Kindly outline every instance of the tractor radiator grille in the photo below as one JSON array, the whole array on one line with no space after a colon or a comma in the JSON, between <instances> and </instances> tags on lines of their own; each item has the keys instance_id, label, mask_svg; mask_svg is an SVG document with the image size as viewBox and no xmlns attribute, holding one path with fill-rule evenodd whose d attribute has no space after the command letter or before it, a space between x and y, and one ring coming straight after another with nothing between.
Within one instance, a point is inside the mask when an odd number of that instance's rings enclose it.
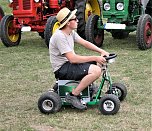
<instances>
[{"instance_id":1,"label":"tractor radiator grille","mask_svg":"<svg viewBox=\"0 0 152 131\"><path fill-rule=\"evenodd\" d=\"M18 10L19 6L18 0L13 0L13 10Z\"/></svg>"},{"instance_id":2,"label":"tractor radiator grille","mask_svg":"<svg viewBox=\"0 0 152 131\"><path fill-rule=\"evenodd\" d=\"M30 0L23 0L23 9L26 10L30 10L31 9Z\"/></svg>"},{"instance_id":3,"label":"tractor radiator grille","mask_svg":"<svg viewBox=\"0 0 152 131\"><path fill-rule=\"evenodd\" d=\"M23 0L23 3L22 4L23 4L20 8L23 7L23 10L30 10L31 8L30 0ZM13 0L13 10L18 10L19 9L19 2L21 4L21 1L19 0Z\"/></svg>"}]
</instances>

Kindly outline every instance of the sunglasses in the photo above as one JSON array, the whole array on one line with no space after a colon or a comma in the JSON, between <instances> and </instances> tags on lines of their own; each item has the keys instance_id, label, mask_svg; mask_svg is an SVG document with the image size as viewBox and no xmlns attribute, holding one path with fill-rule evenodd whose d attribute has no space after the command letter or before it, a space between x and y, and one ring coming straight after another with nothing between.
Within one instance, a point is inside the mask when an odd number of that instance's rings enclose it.
<instances>
[{"instance_id":1,"label":"sunglasses","mask_svg":"<svg viewBox=\"0 0 152 131\"><path fill-rule=\"evenodd\" d=\"M75 18L73 19L68 20L70 21L74 21L72 20L76 21L79 19Z\"/></svg>"}]
</instances>

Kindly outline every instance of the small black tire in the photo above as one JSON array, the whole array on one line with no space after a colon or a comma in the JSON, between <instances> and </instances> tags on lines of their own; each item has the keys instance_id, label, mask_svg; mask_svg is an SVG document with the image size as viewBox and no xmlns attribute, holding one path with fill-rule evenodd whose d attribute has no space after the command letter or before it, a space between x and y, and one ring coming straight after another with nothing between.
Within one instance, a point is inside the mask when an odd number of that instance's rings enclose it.
<instances>
[{"instance_id":1,"label":"small black tire","mask_svg":"<svg viewBox=\"0 0 152 131\"><path fill-rule=\"evenodd\" d=\"M146 14L145 14L141 16L140 17L138 21L137 27L136 36L137 45L139 49L144 50L151 48L152 44L152 17L150 15Z\"/></svg>"},{"instance_id":2,"label":"small black tire","mask_svg":"<svg viewBox=\"0 0 152 131\"><path fill-rule=\"evenodd\" d=\"M50 91L48 92L47 92L41 95L41 96L38 101L38 107L40 111L41 112L45 114L47 114L54 113L59 111L62 105L62 103L61 99L57 93Z\"/></svg>"},{"instance_id":3,"label":"small black tire","mask_svg":"<svg viewBox=\"0 0 152 131\"><path fill-rule=\"evenodd\" d=\"M116 90L119 100L122 101L126 98L127 94L127 89L125 85L120 83L113 83L112 86L112 91L113 89L115 93Z\"/></svg>"},{"instance_id":4,"label":"small black tire","mask_svg":"<svg viewBox=\"0 0 152 131\"><path fill-rule=\"evenodd\" d=\"M103 43L104 37L104 30L100 29L99 30L97 26L98 24L97 25L99 17L98 15L91 14L93 15L90 15L86 24L85 31L86 40L87 40L99 47L101 47Z\"/></svg>"},{"instance_id":5,"label":"small black tire","mask_svg":"<svg viewBox=\"0 0 152 131\"><path fill-rule=\"evenodd\" d=\"M104 115L113 115L117 113L119 111L120 107L120 101L117 96L116 96L112 94L108 94L104 95L104 96L100 98L99 104L99 108L100 112Z\"/></svg>"},{"instance_id":6,"label":"small black tire","mask_svg":"<svg viewBox=\"0 0 152 131\"><path fill-rule=\"evenodd\" d=\"M1 39L3 43L6 47L16 46L19 45L21 38L21 29L17 29L13 27L13 22L14 16L10 15L7 15L3 17L1 21L0 28Z\"/></svg>"},{"instance_id":7,"label":"small black tire","mask_svg":"<svg viewBox=\"0 0 152 131\"><path fill-rule=\"evenodd\" d=\"M48 48L49 48L49 42L51 37L56 30L57 29L58 29L60 25L61 24L57 21L56 16L50 16L47 21L45 28L44 35L45 42Z\"/></svg>"}]
</instances>

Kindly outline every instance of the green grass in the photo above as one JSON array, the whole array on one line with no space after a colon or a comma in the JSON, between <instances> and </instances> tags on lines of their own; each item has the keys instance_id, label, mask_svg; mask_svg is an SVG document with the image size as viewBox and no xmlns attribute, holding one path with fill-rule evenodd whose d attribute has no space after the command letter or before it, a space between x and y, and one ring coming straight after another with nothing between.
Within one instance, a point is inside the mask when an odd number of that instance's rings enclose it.
<instances>
[{"instance_id":1,"label":"green grass","mask_svg":"<svg viewBox=\"0 0 152 131\"><path fill-rule=\"evenodd\" d=\"M114 40L109 33L105 32L105 40L102 48L110 52L115 52L118 56L115 63L111 64L109 67L112 78L114 82L119 82L123 83L127 86L128 94L126 99L121 103L121 107L119 111L116 115L110 116L105 116L99 113L97 106L93 107L89 107L86 111L82 112L75 109L67 108L62 108L61 111L55 114L45 115L40 113L37 107L37 102L40 95L46 91L51 88L55 81L55 80L49 60L49 55L48 50L43 40L39 37L37 33L32 32L22 33L22 39L19 46L7 48L0 42L0 92L1 96L0 103L0 131L32 131L37 130L45 131L51 127L57 131L111 131L117 130L122 131L122 130L129 131L149 131L152 129L151 124L151 91L152 78L151 71L152 73L151 58L152 58L151 49L144 51L139 50L136 45L136 37L134 32L130 34L129 38L122 40ZM90 55L95 53L89 51L85 49L80 46L76 45L76 52L82 55ZM6 3L4 0L0 3Z\"/></svg>"}]
</instances>

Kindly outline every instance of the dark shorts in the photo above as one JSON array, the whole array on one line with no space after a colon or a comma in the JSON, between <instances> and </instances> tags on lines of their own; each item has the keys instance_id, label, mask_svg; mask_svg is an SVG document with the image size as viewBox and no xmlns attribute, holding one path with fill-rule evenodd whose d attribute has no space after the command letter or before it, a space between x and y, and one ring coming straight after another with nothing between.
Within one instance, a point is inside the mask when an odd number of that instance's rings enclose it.
<instances>
[{"instance_id":1,"label":"dark shorts","mask_svg":"<svg viewBox=\"0 0 152 131\"><path fill-rule=\"evenodd\" d=\"M88 71L91 64L96 64L96 62L83 63L77 64L72 64L69 62L65 62L67 63L63 64L61 68L55 72L54 72L56 79L65 80L80 80L89 73L88 72Z\"/></svg>"}]
</instances>

